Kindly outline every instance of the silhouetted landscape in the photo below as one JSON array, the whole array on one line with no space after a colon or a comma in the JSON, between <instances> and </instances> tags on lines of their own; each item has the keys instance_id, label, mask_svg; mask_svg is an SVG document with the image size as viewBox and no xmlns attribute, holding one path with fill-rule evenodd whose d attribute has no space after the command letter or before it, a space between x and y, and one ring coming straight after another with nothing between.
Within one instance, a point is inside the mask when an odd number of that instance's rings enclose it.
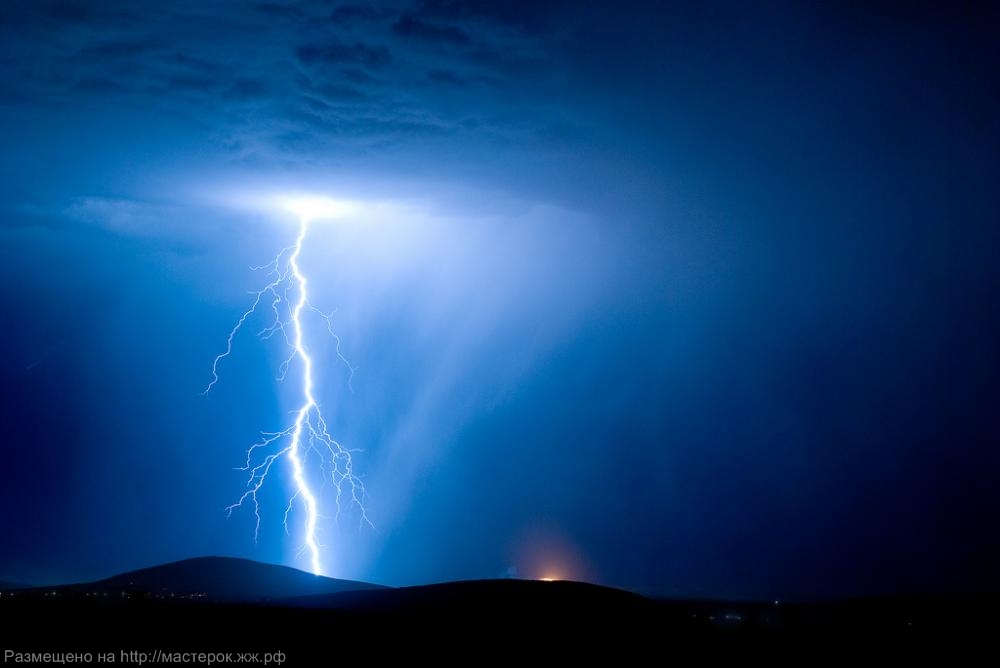
<instances>
[{"instance_id":1,"label":"silhouetted landscape","mask_svg":"<svg viewBox=\"0 0 1000 668\"><path fill-rule=\"evenodd\" d=\"M123 592L152 599L180 598L191 599L202 598L217 603L244 603L273 601L298 596L333 594L356 590L383 588L379 585L316 576L290 567L261 563L245 559L209 557L189 559L125 573L98 581L59 588L63 594L103 595Z\"/></svg>"},{"instance_id":2,"label":"silhouetted landscape","mask_svg":"<svg viewBox=\"0 0 1000 668\"><path fill-rule=\"evenodd\" d=\"M478 654L491 647L502 653L532 647L561 656L583 655L594 649L629 655L668 645L712 651L773 642L883 641L902 648L965 633L984 641L1000 622L992 599L916 597L876 598L823 602L666 600L582 582L511 579L464 581L396 588L316 576L290 568L242 559L212 557L186 560L131 572L93 582L4 591L0 599L0 615L9 620L14 637L27 638L32 628L59 628L58 634L45 639L45 651L55 651L54 642L65 651L118 651L125 642L144 651L180 651L285 652L289 660L304 660L330 649L373 656L403 652L414 641L433 653L460 653L466 642L475 641ZM16 651L32 650L27 639Z\"/></svg>"}]
</instances>

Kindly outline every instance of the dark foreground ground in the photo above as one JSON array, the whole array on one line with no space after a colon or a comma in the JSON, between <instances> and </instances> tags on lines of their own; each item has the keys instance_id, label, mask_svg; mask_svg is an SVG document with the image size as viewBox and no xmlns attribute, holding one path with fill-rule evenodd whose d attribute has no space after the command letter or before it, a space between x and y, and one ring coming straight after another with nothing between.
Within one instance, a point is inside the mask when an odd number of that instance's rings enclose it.
<instances>
[{"instance_id":1,"label":"dark foreground ground","mask_svg":"<svg viewBox=\"0 0 1000 668\"><path fill-rule=\"evenodd\" d=\"M0 648L8 665L46 653L90 653L93 664L113 653L115 664L138 664L281 663L289 665L342 665L349 661L419 661L440 659L465 664L606 663L612 665L691 663L711 657L760 658L800 664L840 656L851 659L912 657L927 660L929 649L950 657L971 652L995 654L1000 636L1000 600L996 597L946 598L923 597L867 599L821 603L654 600L628 592L583 583L516 580L471 581L394 589L312 576L299 571L238 560L211 558L179 562L91 583L3 592L0 596Z\"/></svg>"},{"instance_id":2,"label":"dark foreground ground","mask_svg":"<svg viewBox=\"0 0 1000 668\"><path fill-rule=\"evenodd\" d=\"M292 601L287 604L239 604L184 600L156 600L132 594L117 598L5 597L0 601L4 652L86 652L115 654L116 663L161 663L200 652L232 653L231 660L282 656L287 665L335 665L346 659L391 659L444 658L479 664L492 659L532 664L544 659L615 659L615 664L674 658L748 652L817 658L842 651L870 656L875 650L897 656L932 645L946 651L993 645L1000 634L1000 618L990 602L983 600L879 600L826 604L757 604L650 600L622 592L573 583L484 581L395 590L347 593L341 601Z\"/></svg>"}]
</instances>

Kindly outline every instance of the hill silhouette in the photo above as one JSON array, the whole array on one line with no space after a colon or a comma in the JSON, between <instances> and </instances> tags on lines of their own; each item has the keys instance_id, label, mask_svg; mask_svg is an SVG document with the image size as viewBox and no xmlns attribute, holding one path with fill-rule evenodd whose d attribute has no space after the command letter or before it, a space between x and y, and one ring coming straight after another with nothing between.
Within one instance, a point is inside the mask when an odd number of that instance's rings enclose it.
<instances>
[{"instance_id":1,"label":"hill silhouette","mask_svg":"<svg viewBox=\"0 0 1000 668\"><path fill-rule=\"evenodd\" d=\"M326 594L292 597L275 602L289 607L318 608L330 610L365 612L419 613L432 611L437 614L461 614L475 608L502 609L523 608L521 614L531 615L564 614L580 615L606 614L610 611L634 611L647 610L653 606L653 601L632 592L582 582L560 581L555 582L517 579L459 581L407 587L349 591Z\"/></svg>"},{"instance_id":2,"label":"hill silhouette","mask_svg":"<svg viewBox=\"0 0 1000 668\"><path fill-rule=\"evenodd\" d=\"M198 557L128 572L97 581L58 587L55 591L112 592L135 592L159 598L204 598L211 601L233 603L263 602L297 596L324 595L336 593L384 588L375 584L317 576L294 568L237 558L221 557Z\"/></svg>"}]
</instances>

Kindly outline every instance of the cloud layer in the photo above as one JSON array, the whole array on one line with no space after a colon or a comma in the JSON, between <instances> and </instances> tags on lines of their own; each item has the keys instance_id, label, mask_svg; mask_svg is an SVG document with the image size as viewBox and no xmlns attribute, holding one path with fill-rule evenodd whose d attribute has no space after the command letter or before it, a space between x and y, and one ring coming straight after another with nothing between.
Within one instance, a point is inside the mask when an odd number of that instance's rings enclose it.
<instances>
[{"instance_id":1,"label":"cloud layer","mask_svg":"<svg viewBox=\"0 0 1000 668\"><path fill-rule=\"evenodd\" d=\"M417 140L447 136L451 142L474 141L478 145L522 140L546 126L547 100L561 75L547 48L559 32L539 32L551 25L545 18L559 7L553 4L544 11L514 11L505 3L395 2L371 4L316 2L250 4L175 2L141 7L129 2L63 2L15 3L3 24L0 57L6 72L1 84L6 92L34 105L69 105L109 110L124 107L174 113L206 123L232 155L244 160L337 161L346 152L369 151Z\"/></svg>"}]
</instances>

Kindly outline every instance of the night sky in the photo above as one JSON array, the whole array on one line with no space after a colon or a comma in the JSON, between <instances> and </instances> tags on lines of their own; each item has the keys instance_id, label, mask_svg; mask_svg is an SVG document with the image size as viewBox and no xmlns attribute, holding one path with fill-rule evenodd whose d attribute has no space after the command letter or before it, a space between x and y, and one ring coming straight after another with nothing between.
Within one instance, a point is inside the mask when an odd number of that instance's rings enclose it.
<instances>
[{"instance_id":1,"label":"night sky","mask_svg":"<svg viewBox=\"0 0 1000 668\"><path fill-rule=\"evenodd\" d=\"M281 528L289 481L277 476L262 498L262 526L255 545L253 512L224 513L243 491L245 450L261 432L283 428L297 396L296 381L274 382L283 348L243 331L208 397L211 363L262 277L252 271L295 237L294 220L266 203L288 194L309 193L359 202L365 215L316 227L302 257L316 304L329 312L355 373L352 393L329 340L315 330L320 402L368 488L369 529L351 512L321 519L326 572L394 585L482 577L571 577L672 596L799 598L909 592L978 592L1000 588L1000 390L1000 215L1000 12L930 3L473 2L59 2L5 1L0 18L0 313L0 449L0 578L42 583L92 578L187 557L228 554L306 568L297 531Z\"/></svg>"}]
</instances>

